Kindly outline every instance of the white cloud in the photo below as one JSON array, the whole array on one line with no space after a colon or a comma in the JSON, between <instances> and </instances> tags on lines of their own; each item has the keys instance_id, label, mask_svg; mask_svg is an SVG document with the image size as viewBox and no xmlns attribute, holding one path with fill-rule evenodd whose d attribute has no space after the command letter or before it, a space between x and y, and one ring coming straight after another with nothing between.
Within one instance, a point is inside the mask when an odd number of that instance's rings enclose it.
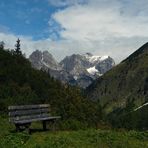
<instances>
[{"instance_id":1,"label":"white cloud","mask_svg":"<svg viewBox=\"0 0 148 148\"><path fill-rule=\"evenodd\" d=\"M22 50L29 55L33 50L38 49L43 50L47 50L55 56L59 60L68 55L75 53L81 53L90 52L97 55L104 55L108 54L115 59L117 63L121 61L138 48L148 40L148 19L147 15L148 11L148 2L144 0L136 0L132 1L126 0L121 1L119 0L82 0L48 0L50 4L60 7L67 6L63 9L59 9L52 17L49 22L49 26L53 32L49 31L50 37L55 38L55 40L47 39L35 41L30 37L21 36L22 46ZM7 47L14 47L17 36L13 34L4 33L0 33L0 40L5 40ZM54 36L56 31L62 37L58 40ZM56 21L59 25L55 26Z\"/></svg>"},{"instance_id":2,"label":"white cloud","mask_svg":"<svg viewBox=\"0 0 148 148\"><path fill-rule=\"evenodd\" d=\"M107 37L118 36L126 37L141 36L147 36L148 30L147 24L148 22L148 18L144 15L143 15L141 11L135 16L129 16L128 14L124 15L124 10L122 8L122 3L117 3L117 5L107 5L100 5L98 2L98 5L79 5L70 7L60 11L54 14L53 17L65 30L61 32L61 36L67 39L71 38L72 39L77 40L84 39L82 40L90 39L94 40L99 39L103 40ZM127 10L126 14L129 11L132 11L127 9ZM110 0L106 0L107 3ZM132 10L135 12L136 14L136 10ZM122 12L123 14L121 14L121 10Z\"/></svg>"},{"instance_id":3,"label":"white cloud","mask_svg":"<svg viewBox=\"0 0 148 148\"><path fill-rule=\"evenodd\" d=\"M147 41L148 37L148 19L147 15L148 11L148 4L145 0L137 1L139 0L131 1L126 0L122 1L116 0L112 1L108 0L100 1L102 0L88 0L88 3L84 5L74 5L67 8L59 11L53 15L54 20L61 25L61 27L65 29L60 32L61 37L72 42L78 42L81 44L89 44L89 50L86 45L84 49L87 49L94 53L99 54L109 54L118 62L122 60L135 50L141 45Z\"/></svg>"},{"instance_id":4,"label":"white cloud","mask_svg":"<svg viewBox=\"0 0 148 148\"><path fill-rule=\"evenodd\" d=\"M131 38L120 38L110 39L106 40L106 42L90 41L81 41L67 40L53 41L49 39L44 40L32 41L34 40L30 37L28 37L11 34L0 33L0 37L1 41L5 41L6 47L7 48L14 49L14 46L18 37L21 39L21 49L23 53L26 53L27 57L35 50L38 49L42 51L47 50L59 61L63 59L65 56L73 54L73 53L78 54L83 54L87 52L90 52L96 55L109 55L112 57L118 62L122 60L138 48L147 41L147 38L137 38L139 37Z\"/></svg>"}]
</instances>

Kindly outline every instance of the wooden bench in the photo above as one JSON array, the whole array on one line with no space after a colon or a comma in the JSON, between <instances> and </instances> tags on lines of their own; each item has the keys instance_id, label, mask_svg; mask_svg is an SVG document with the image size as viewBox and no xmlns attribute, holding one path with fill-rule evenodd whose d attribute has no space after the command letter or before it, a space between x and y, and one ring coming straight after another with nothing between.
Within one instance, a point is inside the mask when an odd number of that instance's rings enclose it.
<instances>
[{"instance_id":1,"label":"wooden bench","mask_svg":"<svg viewBox=\"0 0 148 148\"><path fill-rule=\"evenodd\" d=\"M30 134L30 130L29 128L32 122L38 121L42 121L43 125L43 130L46 130L46 123L48 122L52 122L53 126L55 124L56 120L60 118L60 116L51 116L50 113L50 105L48 104L41 104L37 105L26 105L14 106L10 106L8 107L9 115L9 122L14 123L16 127L16 131L20 131L26 129L27 129Z\"/></svg>"}]
</instances>

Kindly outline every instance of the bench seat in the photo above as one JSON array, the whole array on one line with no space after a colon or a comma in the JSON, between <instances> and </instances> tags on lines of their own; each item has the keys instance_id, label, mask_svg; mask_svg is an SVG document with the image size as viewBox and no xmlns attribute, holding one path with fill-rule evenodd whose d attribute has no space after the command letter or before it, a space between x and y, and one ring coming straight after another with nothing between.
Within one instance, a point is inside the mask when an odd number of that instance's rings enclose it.
<instances>
[{"instance_id":1,"label":"bench seat","mask_svg":"<svg viewBox=\"0 0 148 148\"><path fill-rule=\"evenodd\" d=\"M52 117L51 115L50 117L40 118L31 119L25 120L16 120L11 123L18 124L23 124L30 123L38 121L47 121L59 119L62 117L58 116L54 116Z\"/></svg>"}]
</instances>

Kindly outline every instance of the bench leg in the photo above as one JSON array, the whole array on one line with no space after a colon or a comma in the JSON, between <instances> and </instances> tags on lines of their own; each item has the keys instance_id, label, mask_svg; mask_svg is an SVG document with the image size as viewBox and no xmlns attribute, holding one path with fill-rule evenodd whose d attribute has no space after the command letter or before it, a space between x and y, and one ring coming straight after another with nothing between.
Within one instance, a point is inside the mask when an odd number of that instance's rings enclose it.
<instances>
[{"instance_id":1,"label":"bench leg","mask_svg":"<svg viewBox=\"0 0 148 148\"><path fill-rule=\"evenodd\" d=\"M19 125L21 124L15 124L16 130L16 132L18 132L22 131L26 129L30 135L31 133L30 128L29 128L31 124L32 123L27 123L29 124L25 124Z\"/></svg>"},{"instance_id":2,"label":"bench leg","mask_svg":"<svg viewBox=\"0 0 148 148\"><path fill-rule=\"evenodd\" d=\"M41 122L43 123L43 130L46 131L47 130L46 125L46 121Z\"/></svg>"},{"instance_id":3,"label":"bench leg","mask_svg":"<svg viewBox=\"0 0 148 148\"><path fill-rule=\"evenodd\" d=\"M31 131L29 127L30 127L31 123L25 125L25 129L27 130L28 134L31 134Z\"/></svg>"},{"instance_id":4,"label":"bench leg","mask_svg":"<svg viewBox=\"0 0 148 148\"><path fill-rule=\"evenodd\" d=\"M20 130L20 125L16 124L15 123L16 131L17 132L21 131Z\"/></svg>"}]
</instances>

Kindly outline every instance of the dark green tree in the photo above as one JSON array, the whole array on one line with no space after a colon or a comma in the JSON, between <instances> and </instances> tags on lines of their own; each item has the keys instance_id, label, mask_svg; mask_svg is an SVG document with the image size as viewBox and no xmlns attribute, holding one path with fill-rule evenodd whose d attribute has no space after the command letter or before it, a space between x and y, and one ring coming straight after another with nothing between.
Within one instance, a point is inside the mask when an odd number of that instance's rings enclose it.
<instances>
[{"instance_id":1,"label":"dark green tree","mask_svg":"<svg viewBox=\"0 0 148 148\"><path fill-rule=\"evenodd\" d=\"M20 39L18 38L19 39L15 42L17 42L15 46L15 48L16 46L15 51L17 55L22 55L22 53L20 49Z\"/></svg>"}]
</instances>

